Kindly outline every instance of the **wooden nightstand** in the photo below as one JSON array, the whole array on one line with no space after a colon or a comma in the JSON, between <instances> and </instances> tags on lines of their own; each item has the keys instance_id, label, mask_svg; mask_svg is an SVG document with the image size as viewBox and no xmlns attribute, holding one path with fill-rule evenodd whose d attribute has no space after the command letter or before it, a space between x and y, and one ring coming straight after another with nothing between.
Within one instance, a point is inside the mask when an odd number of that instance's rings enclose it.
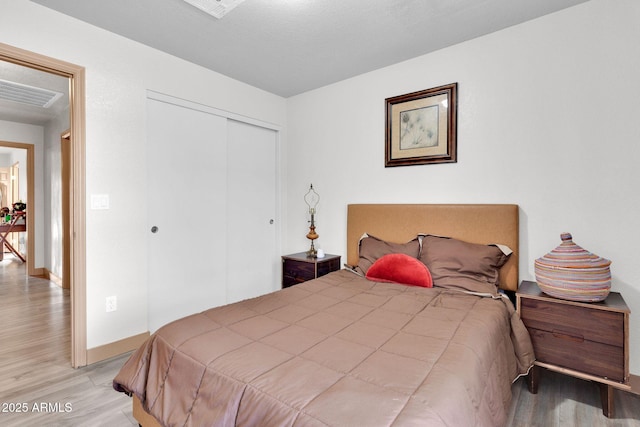
<instances>
[{"instance_id":1,"label":"wooden nightstand","mask_svg":"<svg viewBox=\"0 0 640 427\"><path fill-rule=\"evenodd\" d=\"M594 303L586 303L570 301L554 298L543 293L535 282L523 281L516 294L516 303L519 314L530 334L536 358L535 365L529 375L529 391L537 394L539 367L599 383L604 416L611 417L613 413L613 388L630 391L629 378L629 319L630 311L621 295L616 292L611 292L605 301Z\"/></svg>"},{"instance_id":2,"label":"wooden nightstand","mask_svg":"<svg viewBox=\"0 0 640 427\"><path fill-rule=\"evenodd\" d=\"M282 286L284 288L317 278L329 273L340 269L340 261L341 257L337 255L326 254L324 258L311 258L307 257L306 252L303 252L294 254L282 256L283 267Z\"/></svg>"}]
</instances>

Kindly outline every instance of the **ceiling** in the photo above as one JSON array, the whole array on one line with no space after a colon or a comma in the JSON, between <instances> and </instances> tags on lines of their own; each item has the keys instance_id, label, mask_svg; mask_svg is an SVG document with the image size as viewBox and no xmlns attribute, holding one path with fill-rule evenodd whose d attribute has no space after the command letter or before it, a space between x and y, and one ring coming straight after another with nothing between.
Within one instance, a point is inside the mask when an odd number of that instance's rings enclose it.
<instances>
[{"instance_id":1,"label":"ceiling","mask_svg":"<svg viewBox=\"0 0 640 427\"><path fill-rule=\"evenodd\" d=\"M18 65L0 60L0 80L12 82L37 88L40 88L62 93L62 97L54 102L50 107L44 108L6 100L0 98L0 120L44 126L49 121L54 118L59 116L69 105L69 79L64 77Z\"/></svg>"},{"instance_id":2,"label":"ceiling","mask_svg":"<svg viewBox=\"0 0 640 427\"><path fill-rule=\"evenodd\" d=\"M288 97L415 57L582 3L589 0L246 0L221 19L217 19L181 0L30 0L34 2L202 66L277 95Z\"/></svg>"}]
</instances>

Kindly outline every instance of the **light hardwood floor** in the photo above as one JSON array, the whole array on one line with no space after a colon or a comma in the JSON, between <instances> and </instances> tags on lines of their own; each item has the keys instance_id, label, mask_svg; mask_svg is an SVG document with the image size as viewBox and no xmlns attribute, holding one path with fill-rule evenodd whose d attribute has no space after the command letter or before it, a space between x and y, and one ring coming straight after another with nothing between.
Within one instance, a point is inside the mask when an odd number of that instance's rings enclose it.
<instances>
[{"instance_id":1,"label":"light hardwood floor","mask_svg":"<svg viewBox=\"0 0 640 427\"><path fill-rule=\"evenodd\" d=\"M46 280L26 276L24 264L8 255L4 261L0 261L0 426L125 426L138 425L132 417L130 398L113 390L111 383L114 376L127 357L120 357L79 369L72 368L70 362L70 305L69 292Z\"/></svg>"},{"instance_id":2,"label":"light hardwood floor","mask_svg":"<svg viewBox=\"0 0 640 427\"><path fill-rule=\"evenodd\" d=\"M69 305L69 293L49 281L25 277L24 264L8 256L0 265L0 412L0 422L0 426L102 426L125 427L137 424L132 416L130 398L112 389L111 381L129 355L125 355L79 369L73 369L70 364ZM640 396L615 391L615 418L608 419L601 414L599 389L595 384L542 370L538 395L529 394L523 378L513 384L513 400L509 416L509 426L567 427L572 426L640 426ZM26 404L26 412L16 412L15 404Z\"/></svg>"}]
</instances>

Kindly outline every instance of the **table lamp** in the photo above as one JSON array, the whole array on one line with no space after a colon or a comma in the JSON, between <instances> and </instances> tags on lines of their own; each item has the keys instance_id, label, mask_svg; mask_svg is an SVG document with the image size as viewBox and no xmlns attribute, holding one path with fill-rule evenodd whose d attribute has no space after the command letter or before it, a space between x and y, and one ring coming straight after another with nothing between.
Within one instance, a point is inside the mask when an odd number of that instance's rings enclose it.
<instances>
[{"instance_id":1,"label":"table lamp","mask_svg":"<svg viewBox=\"0 0 640 427\"><path fill-rule=\"evenodd\" d=\"M309 213L311 217L309 231L306 237L311 240L311 244L310 248L307 252L307 256L313 258L317 258L317 251L314 246L314 240L319 237L315 230L315 219L316 208L319 201L319 196L317 192L313 189L313 184L311 184L309 190L304 197L304 199L309 209Z\"/></svg>"}]
</instances>

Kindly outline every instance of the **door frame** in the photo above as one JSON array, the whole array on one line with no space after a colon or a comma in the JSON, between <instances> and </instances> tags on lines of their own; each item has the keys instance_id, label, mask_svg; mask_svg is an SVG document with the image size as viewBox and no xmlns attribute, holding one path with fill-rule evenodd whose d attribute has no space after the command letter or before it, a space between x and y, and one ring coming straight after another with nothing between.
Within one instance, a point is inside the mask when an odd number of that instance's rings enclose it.
<instances>
[{"instance_id":1,"label":"door frame","mask_svg":"<svg viewBox=\"0 0 640 427\"><path fill-rule=\"evenodd\" d=\"M85 73L84 67L18 48L0 42L0 59L9 62L68 78L70 85L70 128L71 144L70 185L71 191L69 203L71 245L70 250L71 274L70 281L71 293L71 366L76 367L85 366L87 362L86 263L86 201L85 170Z\"/></svg>"},{"instance_id":2,"label":"door frame","mask_svg":"<svg viewBox=\"0 0 640 427\"><path fill-rule=\"evenodd\" d=\"M0 141L0 146L17 149L26 149L27 199L28 207L32 208L30 212L26 217L26 226L27 255L26 260L27 274L31 276L39 275L40 271L36 271L34 263L35 249L35 210L39 208L35 205L34 160L35 145L32 144L16 142ZM0 251L4 249L0 247Z\"/></svg>"},{"instance_id":3,"label":"door frame","mask_svg":"<svg viewBox=\"0 0 640 427\"><path fill-rule=\"evenodd\" d=\"M67 130L60 135L61 173L61 207L62 229L62 276L61 285L63 289L71 289L70 281L71 273L71 244L72 236L70 232L71 227L70 222L71 215L70 210L71 205L70 200L70 195L72 191L70 174L71 168L71 131Z\"/></svg>"}]
</instances>

